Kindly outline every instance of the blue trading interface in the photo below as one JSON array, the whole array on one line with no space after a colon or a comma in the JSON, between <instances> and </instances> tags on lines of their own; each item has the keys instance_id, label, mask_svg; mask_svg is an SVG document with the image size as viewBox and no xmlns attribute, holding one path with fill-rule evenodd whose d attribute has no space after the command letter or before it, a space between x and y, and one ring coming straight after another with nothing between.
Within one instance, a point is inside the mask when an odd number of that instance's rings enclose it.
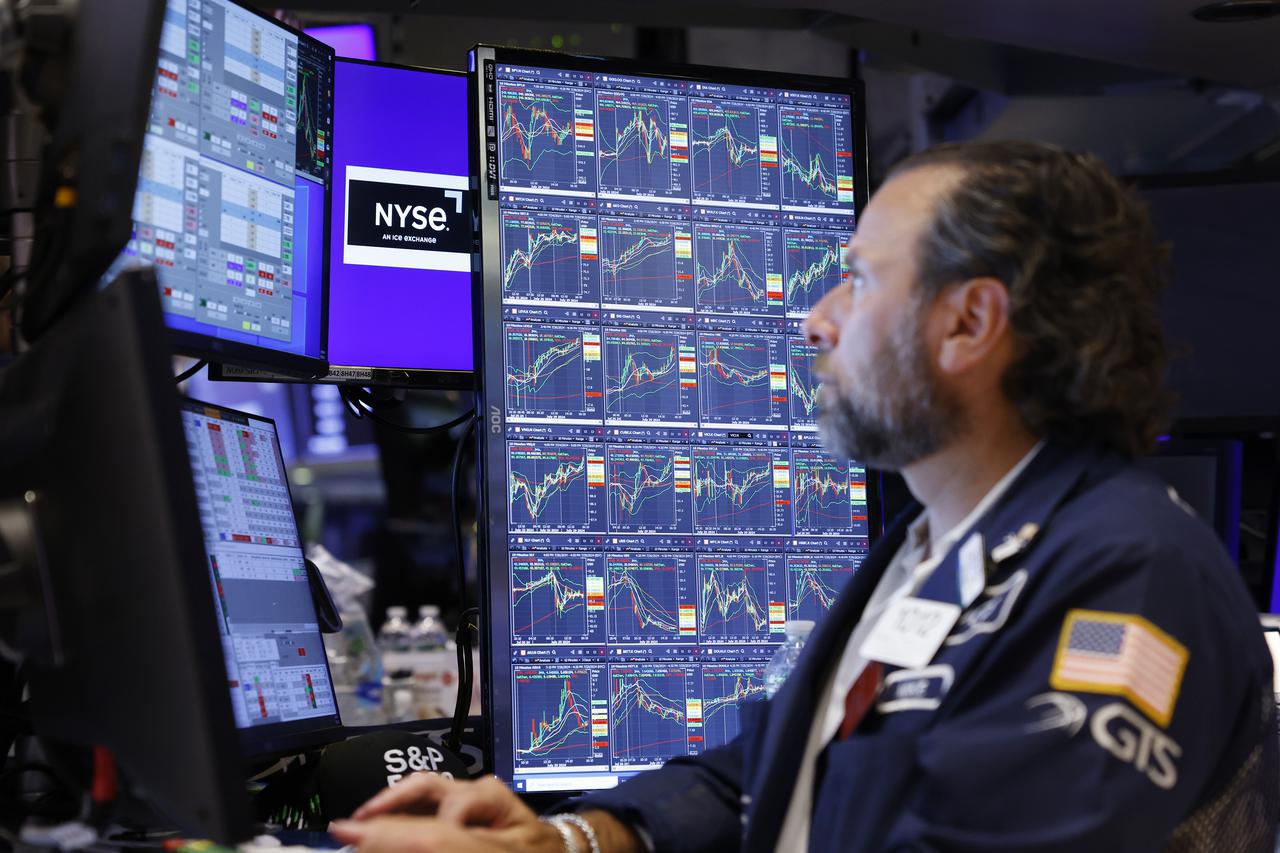
<instances>
[{"instance_id":1,"label":"blue trading interface","mask_svg":"<svg viewBox=\"0 0 1280 853\"><path fill-rule=\"evenodd\" d=\"M326 189L330 182L333 56L327 49L227 0L167 0L134 211L134 233L119 263L139 261L156 266L167 323L174 328L311 357L322 357L321 315Z\"/></svg>"},{"instance_id":2,"label":"blue trading interface","mask_svg":"<svg viewBox=\"0 0 1280 853\"><path fill-rule=\"evenodd\" d=\"M512 773L517 790L548 791L606 787L635 772L728 743L738 731L740 705L763 694L763 669L792 619L821 619L866 554L869 533L865 468L825 454L817 441L815 349L800 336L801 321L843 277L844 252L854 225L853 122L850 96L497 64L492 98L497 180L502 331L490 340L488 357L504 364L507 567L494 588L508 591L510 682L495 687L509 696Z\"/></svg>"}]
</instances>

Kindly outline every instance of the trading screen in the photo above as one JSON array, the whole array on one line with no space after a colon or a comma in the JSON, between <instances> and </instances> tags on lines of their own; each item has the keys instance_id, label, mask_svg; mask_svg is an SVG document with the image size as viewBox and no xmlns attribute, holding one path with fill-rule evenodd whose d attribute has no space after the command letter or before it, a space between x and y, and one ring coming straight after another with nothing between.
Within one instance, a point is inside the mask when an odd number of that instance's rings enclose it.
<instances>
[{"instance_id":1,"label":"trading screen","mask_svg":"<svg viewBox=\"0 0 1280 853\"><path fill-rule=\"evenodd\" d=\"M330 49L226 0L168 0L134 209L134 234L116 267L138 260L156 266L167 321L171 328L296 355L323 358L324 219L331 171L333 59Z\"/></svg>"},{"instance_id":2,"label":"trading screen","mask_svg":"<svg viewBox=\"0 0 1280 853\"><path fill-rule=\"evenodd\" d=\"M266 726L302 728L324 723L338 726L338 711L275 427L271 421L220 407L186 400L182 414L205 541L213 600L216 610L233 712L238 728L251 729Z\"/></svg>"},{"instance_id":3,"label":"trading screen","mask_svg":"<svg viewBox=\"0 0 1280 853\"><path fill-rule=\"evenodd\" d=\"M869 533L865 469L822 452L816 434L815 349L799 335L802 319L843 276L843 252L854 225L854 127L851 95L518 65L499 59L476 71L486 89L488 188L496 209L500 264L486 273L486 288L500 288L500 315L486 323L486 361L504 366L501 391L488 370L488 403L505 414L487 444L491 468L502 467L506 488L490 494L492 592L505 597L508 629L494 628L494 681L499 773L527 792L605 788L638 771L726 743L737 734L739 704L763 694L762 672L791 619L821 619L866 553Z\"/></svg>"},{"instance_id":4,"label":"trading screen","mask_svg":"<svg viewBox=\"0 0 1280 853\"><path fill-rule=\"evenodd\" d=\"M338 60L335 70L335 131L341 142L335 152L330 257L328 347L330 364L350 368L471 371L473 360L471 304L472 216L468 159L466 78L463 74ZM437 228L421 217L417 229L412 214L401 223L399 212L417 207L424 212L438 209ZM422 235L459 237L454 241L416 239ZM424 333L425 318L429 318L430 333Z\"/></svg>"}]
</instances>

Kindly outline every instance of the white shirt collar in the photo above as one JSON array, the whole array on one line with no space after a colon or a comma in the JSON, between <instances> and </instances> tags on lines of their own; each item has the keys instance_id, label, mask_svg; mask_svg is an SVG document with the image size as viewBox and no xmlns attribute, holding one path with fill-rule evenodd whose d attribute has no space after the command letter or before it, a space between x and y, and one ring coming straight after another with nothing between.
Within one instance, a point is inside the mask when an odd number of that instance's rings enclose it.
<instances>
[{"instance_id":1,"label":"white shirt collar","mask_svg":"<svg viewBox=\"0 0 1280 853\"><path fill-rule=\"evenodd\" d=\"M1045 445L1045 439L1041 439L999 480L989 490L967 516L938 539L935 546L927 551L928 557L915 567L913 573L917 580L929 573L960 538L981 519L1004 494ZM926 509L908 528L905 546L912 548L927 548L930 536L928 510Z\"/></svg>"}]
</instances>

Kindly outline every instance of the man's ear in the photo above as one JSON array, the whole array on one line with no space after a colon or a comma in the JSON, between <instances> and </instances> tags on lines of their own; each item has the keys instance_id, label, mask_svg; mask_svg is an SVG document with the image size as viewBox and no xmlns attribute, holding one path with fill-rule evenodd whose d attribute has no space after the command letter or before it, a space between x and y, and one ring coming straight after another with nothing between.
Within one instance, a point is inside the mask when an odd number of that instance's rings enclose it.
<instances>
[{"instance_id":1,"label":"man's ear","mask_svg":"<svg viewBox=\"0 0 1280 853\"><path fill-rule=\"evenodd\" d=\"M1009 326L1009 293L1003 282L991 277L976 277L954 285L939 295L937 323L941 328L937 365L942 372L952 374L963 374L982 364L1007 343Z\"/></svg>"}]
</instances>

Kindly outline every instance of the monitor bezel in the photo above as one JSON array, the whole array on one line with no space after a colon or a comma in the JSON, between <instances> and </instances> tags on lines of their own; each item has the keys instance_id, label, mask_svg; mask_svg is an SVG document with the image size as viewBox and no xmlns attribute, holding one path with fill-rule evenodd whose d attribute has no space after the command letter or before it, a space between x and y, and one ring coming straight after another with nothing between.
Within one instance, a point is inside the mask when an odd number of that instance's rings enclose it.
<instances>
[{"instance_id":1,"label":"monitor bezel","mask_svg":"<svg viewBox=\"0 0 1280 853\"><path fill-rule=\"evenodd\" d=\"M481 658L482 695L485 714L486 768L510 784L515 773L510 758L513 709L507 701L500 721L495 700L494 630L506 621L495 616L495 608L505 611L508 601L496 599L492 575L508 566L507 525L490 514L491 503L506 492L504 405L488 401L484 388L505 388L503 365L485 363L486 335L501 332L501 289L488 273L500 267L498 240L483 240L485 233L496 233L499 226L498 175L487 170L486 148L486 102L495 93L493 77L485 75L499 62L545 68L680 79L689 81L810 91L849 95L854 153L854 224L870 198L865 88L861 80L720 67L589 56L479 44L469 52L469 95L472 105L471 170L477 181L479 268L474 278L473 312L478 410L482 412L483 429L477 432L478 485L477 512L479 535L478 547L483 608L481 618L488 631L483 643L489 650ZM868 468L867 487L870 544L883 532L878 476ZM565 790L533 797L560 800L584 791Z\"/></svg>"},{"instance_id":2,"label":"monitor bezel","mask_svg":"<svg viewBox=\"0 0 1280 853\"><path fill-rule=\"evenodd\" d=\"M324 374L313 377L301 377L232 364L210 364L209 378L218 381L268 381L411 388L429 390L474 390L477 373L473 370L451 370L432 368L413 368L329 363ZM422 72L452 77L466 77L466 72L456 70L350 58L338 56L335 61L335 110L337 97L336 86L336 66L343 63L405 71ZM332 286L332 267L329 256L331 248L334 200L333 190L329 192L326 226L330 233L326 241L327 295ZM326 315L326 342L328 338L328 315ZM473 264L472 278L476 275Z\"/></svg>"},{"instance_id":3,"label":"monitor bezel","mask_svg":"<svg viewBox=\"0 0 1280 853\"><path fill-rule=\"evenodd\" d=\"M236 727L242 753L248 758L259 758L293 753L339 741L346 737L346 731L341 721L336 685L326 652L324 660L335 702L333 718L327 716L257 727ZM219 404L207 402L183 395L179 404L180 414L190 411L210 410L220 413L225 413L270 424L273 431L278 464L282 473L287 471L279 439L279 430L274 418L243 411ZM285 472L283 479L293 505L293 499L289 479ZM301 543L301 532L299 527L299 549L305 559L305 550ZM208 554L206 549L204 571L208 571ZM220 658L225 669L225 651ZM317 721L324 721L324 725L317 725Z\"/></svg>"},{"instance_id":4,"label":"monitor bezel","mask_svg":"<svg viewBox=\"0 0 1280 853\"><path fill-rule=\"evenodd\" d=\"M325 212L321 237L323 248L322 254L319 308L320 351L317 356L285 352L261 345L228 340L204 333L170 327L166 311L166 335L175 352L213 362L225 362L278 373L304 380L327 372L329 248L330 239L328 210L332 194L332 168L325 186ZM328 55L331 80L336 56L334 49L304 32L238 0L223 1L251 14L321 49ZM334 140L331 135L331 149Z\"/></svg>"}]
</instances>

